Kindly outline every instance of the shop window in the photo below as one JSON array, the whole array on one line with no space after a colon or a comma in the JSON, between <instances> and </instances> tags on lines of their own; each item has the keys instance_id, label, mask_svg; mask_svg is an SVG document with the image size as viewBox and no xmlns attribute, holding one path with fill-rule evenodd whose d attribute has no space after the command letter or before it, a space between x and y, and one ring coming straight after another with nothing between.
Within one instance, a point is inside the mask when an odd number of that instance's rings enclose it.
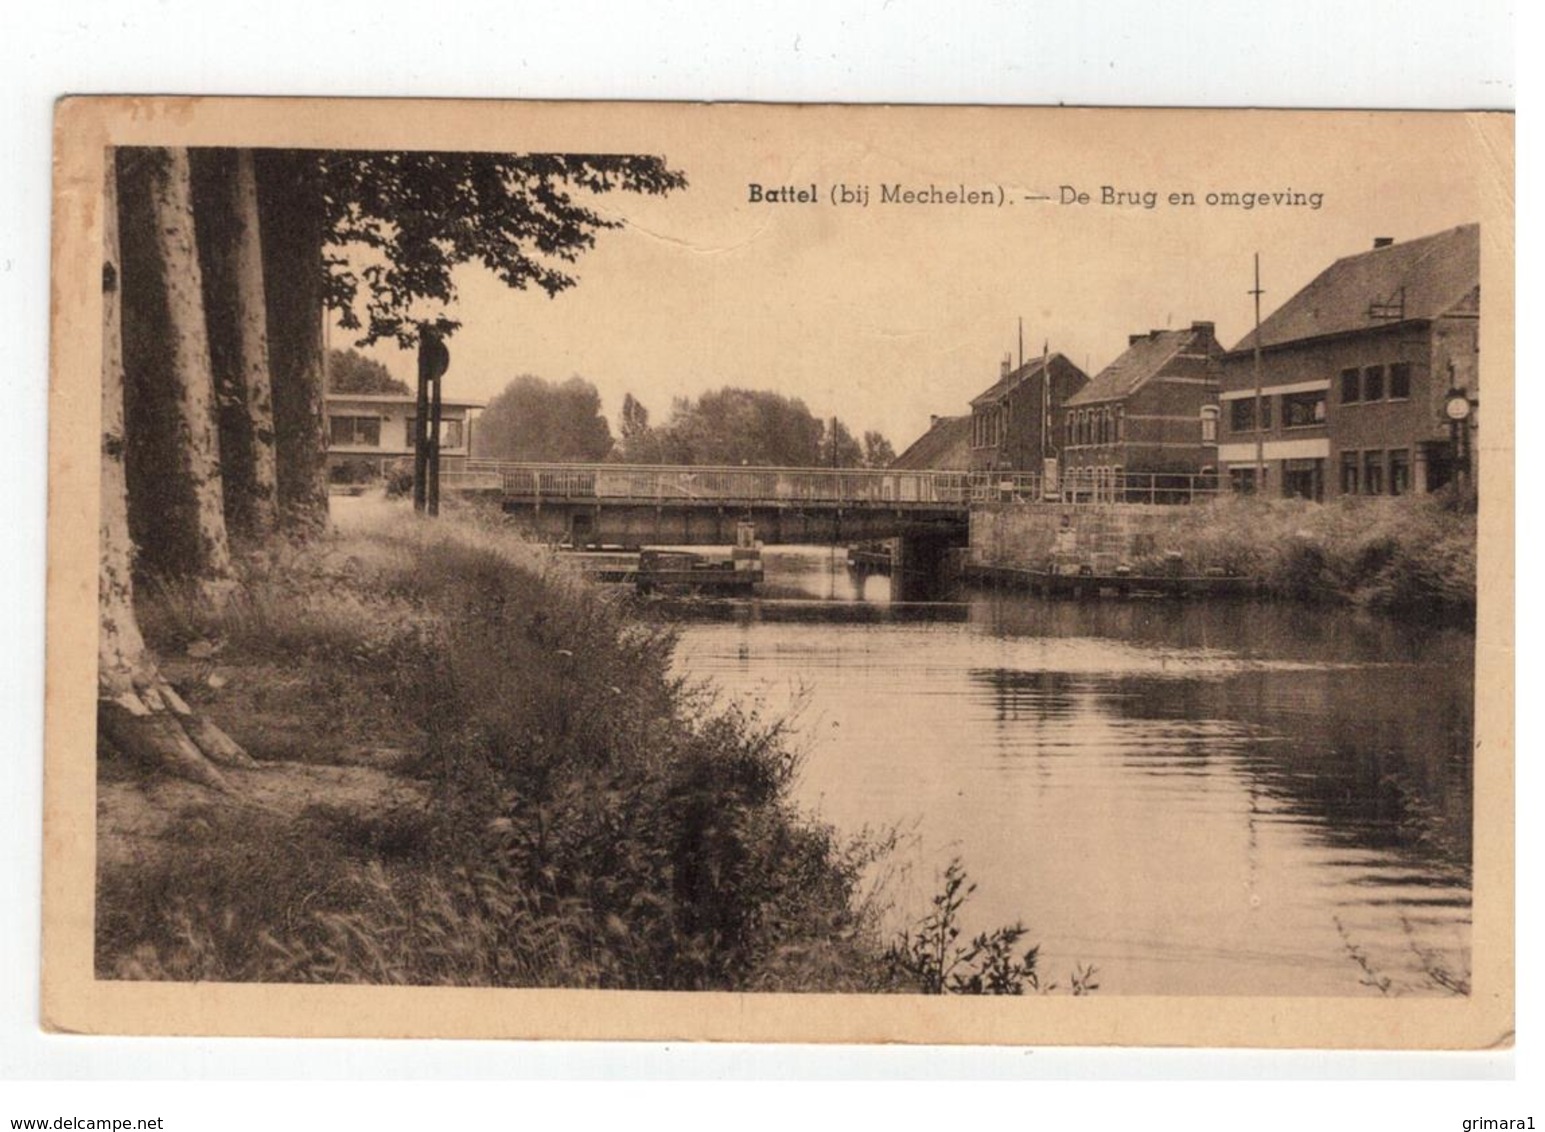
<instances>
[{"instance_id":1,"label":"shop window","mask_svg":"<svg viewBox=\"0 0 1545 1132\"><path fill-rule=\"evenodd\" d=\"M1364 369L1363 400L1369 402L1382 400L1384 396L1384 385L1385 371L1383 366L1371 366Z\"/></svg>"},{"instance_id":2,"label":"shop window","mask_svg":"<svg viewBox=\"0 0 1545 1132\"><path fill-rule=\"evenodd\" d=\"M1324 424L1326 415L1326 397L1324 392L1314 392L1290 394L1282 396L1284 428L1304 428Z\"/></svg>"},{"instance_id":3,"label":"shop window","mask_svg":"<svg viewBox=\"0 0 1545 1132\"><path fill-rule=\"evenodd\" d=\"M335 447L380 447L380 419L376 417L344 416L331 416L329 422L329 434L330 444Z\"/></svg>"},{"instance_id":4,"label":"shop window","mask_svg":"<svg viewBox=\"0 0 1545 1132\"><path fill-rule=\"evenodd\" d=\"M1405 449L1397 449L1389 452L1389 487L1391 495L1403 495L1409 493L1411 484L1410 453Z\"/></svg>"},{"instance_id":5,"label":"shop window","mask_svg":"<svg viewBox=\"0 0 1545 1132\"><path fill-rule=\"evenodd\" d=\"M1389 390L1388 395L1390 399L1408 399L1411 394L1411 365L1407 363L1397 363L1390 366L1389 371Z\"/></svg>"},{"instance_id":6,"label":"shop window","mask_svg":"<svg viewBox=\"0 0 1545 1132\"><path fill-rule=\"evenodd\" d=\"M1384 489L1383 482L1383 473L1384 453L1380 450L1371 450L1363 453L1363 484L1365 493L1371 495L1382 494Z\"/></svg>"},{"instance_id":7,"label":"shop window","mask_svg":"<svg viewBox=\"0 0 1545 1132\"><path fill-rule=\"evenodd\" d=\"M1355 451L1346 451L1341 453L1340 478L1340 490L1343 495L1350 495L1357 494L1359 490L1359 470L1360 454Z\"/></svg>"},{"instance_id":8,"label":"shop window","mask_svg":"<svg viewBox=\"0 0 1545 1132\"><path fill-rule=\"evenodd\" d=\"M1340 379L1340 400L1342 404L1353 404L1361 401L1361 371L1355 368L1341 370Z\"/></svg>"}]
</instances>

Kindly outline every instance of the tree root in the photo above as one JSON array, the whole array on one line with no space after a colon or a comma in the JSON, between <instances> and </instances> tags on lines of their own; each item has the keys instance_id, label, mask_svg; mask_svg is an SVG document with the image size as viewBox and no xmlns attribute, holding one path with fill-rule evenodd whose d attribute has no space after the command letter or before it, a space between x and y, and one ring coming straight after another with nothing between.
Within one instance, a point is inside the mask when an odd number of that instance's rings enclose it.
<instances>
[{"instance_id":1,"label":"tree root","mask_svg":"<svg viewBox=\"0 0 1545 1132\"><path fill-rule=\"evenodd\" d=\"M216 725L195 711L160 677L114 696L105 694L98 702L98 723L102 737L120 751L145 767L185 778L222 793L230 793L230 784L215 764L249 769L257 765L245 751Z\"/></svg>"}]
</instances>

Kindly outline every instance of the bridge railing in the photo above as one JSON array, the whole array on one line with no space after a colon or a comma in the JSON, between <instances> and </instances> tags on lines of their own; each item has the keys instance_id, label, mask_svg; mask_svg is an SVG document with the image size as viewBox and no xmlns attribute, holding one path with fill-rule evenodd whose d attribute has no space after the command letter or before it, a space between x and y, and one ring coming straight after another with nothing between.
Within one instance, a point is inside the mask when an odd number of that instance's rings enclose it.
<instances>
[{"instance_id":1,"label":"bridge railing","mask_svg":"<svg viewBox=\"0 0 1545 1132\"><path fill-rule=\"evenodd\" d=\"M509 498L556 501L590 499L629 502L673 503L692 502L961 504L970 500L970 475L960 472L688 466L514 464L489 461L470 461L461 476L471 486L499 486Z\"/></svg>"},{"instance_id":2,"label":"bridge railing","mask_svg":"<svg viewBox=\"0 0 1545 1132\"><path fill-rule=\"evenodd\" d=\"M459 472L442 474L442 484L451 489L498 490L510 499L557 502L587 500L640 503L781 503L959 505L975 502L1030 502L1186 504L1208 500L1223 490L1216 475L1176 473L1119 473L1104 468L1065 468L1047 491L1040 473L1023 472L894 471L890 470L516 463L472 460Z\"/></svg>"},{"instance_id":3,"label":"bridge railing","mask_svg":"<svg viewBox=\"0 0 1545 1132\"><path fill-rule=\"evenodd\" d=\"M1054 494L1059 501L1074 503L1135 503L1155 505L1179 505L1206 502L1224 490L1217 476L1211 473L1118 473L1104 468L1070 468L1064 470Z\"/></svg>"}]
</instances>

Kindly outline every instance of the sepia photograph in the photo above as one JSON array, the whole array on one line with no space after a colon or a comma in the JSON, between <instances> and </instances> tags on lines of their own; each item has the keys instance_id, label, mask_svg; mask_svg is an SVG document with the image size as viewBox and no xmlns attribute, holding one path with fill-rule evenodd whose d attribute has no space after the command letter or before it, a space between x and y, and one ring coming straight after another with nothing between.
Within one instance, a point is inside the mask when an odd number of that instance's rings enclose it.
<instances>
[{"instance_id":1,"label":"sepia photograph","mask_svg":"<svg viewBox=\"0 0 1545 1132\"><path fill-rule=\"evenodd\" d=\"M1465 1048L1507 1044L1512 1030L1513 121L1508 114L84 98L57 109L43 1003L48 1026L90 1032Z\"/></svg>"}]
</instances>

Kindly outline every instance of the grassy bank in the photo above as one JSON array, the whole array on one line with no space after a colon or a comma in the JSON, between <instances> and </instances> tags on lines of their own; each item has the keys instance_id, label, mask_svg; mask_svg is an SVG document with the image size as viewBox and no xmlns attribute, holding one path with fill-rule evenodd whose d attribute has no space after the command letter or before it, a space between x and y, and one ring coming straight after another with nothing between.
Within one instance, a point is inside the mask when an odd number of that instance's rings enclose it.
<instances>
[{"instance_id":1,"label":"grassy bank","mask_svg":"<svg viewBox=\"0 0 1545 1132\"><path fill-rule=\"evenodd\" d=\"M100 761L97 968L101 978L692 989L1033 991L1034 953L1015 957L1019 926L957 946L953 907L935 908L912 938L881 939L861 881L878 848L845 839L799 812L790 797L798 760L784 725L720 703L671 675L672 634L632 617L629 596L584 583L501 531L469 521L418 522L401 509L372 503L379 516L310 546L250 564L238 595L218 609L177 588L155 588L142 601L142 623L170 678L261 763L255 771L230 770L231 796L140 773L107 750Z\"/></svg>"},{"instance_id":2,"label":"grassy bank","mask_svg":"<svg viewBox=\"0 0 1545 1132\"><path fill-rule=\"evenodd\" d=\"M855 890L863 855L796 811L788 796L796 761L778 725L713 705L669 676L670 634L630 619L621 602L548 566L536 552L496 533L451 522L420 524L397 511L391 526L357 531L252 568L238 597L222 610L166 588L144 602L145 631L191 697L266 766L237 783L242 802L176 797L182 786L158 784L162 825L137 853L106 853L99 881L98 969L107 977L676 988L849 987L875 979ZM346 771L333 782L311 778L288 799L271 781L300 767ZM106 758L107 805L144 786Z\"/></svg>"},{"instance_id":3,"label":"grassy bank","mask_svg":"<svg viewBox=\"0 0 1545 1132\"><path fill-rule=\"evenodd\" d=\"M1344 498L1326 504L1229 496L1207 506L1180 508L1165 543L1183 553L1188 566L1259 578L1268 594L1287 599L1338 602L1391 611L1473 613L1476 597L1476 516L1472 503L1435 496ZM1162 569L1162 562L1138 564L1145 569Z\"/></svg>"}]
</instances>

